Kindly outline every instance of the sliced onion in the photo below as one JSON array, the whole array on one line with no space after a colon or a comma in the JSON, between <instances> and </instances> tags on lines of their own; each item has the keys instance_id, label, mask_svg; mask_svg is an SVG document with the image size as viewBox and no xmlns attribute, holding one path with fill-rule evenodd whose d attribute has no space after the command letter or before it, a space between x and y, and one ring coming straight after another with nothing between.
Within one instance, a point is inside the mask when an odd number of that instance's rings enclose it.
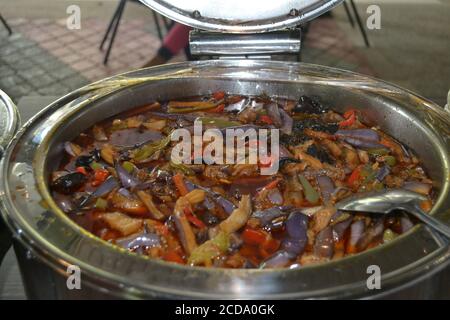
<instances>
[{"instance_id":1,"label":"sliced onion","mask_svg":"<svg viewBox=\"0 0 450 320\"><path fill-rule=\"evenodd\" d=\"M410 230L414 225L409 218L409 217L406 216L402 216L400 219L401 229L402 233L404 233Z\"/></svg>"},{"instance_id":2,"label":"sliced onion","mask_svg":"<svg viewBox=\"0 0 450 320\"><path fill-rule=\"evenodd\" d=\"M324 202L328 202L331 198L331 197L335 190L335 187L333 181L327 176L322 175L317 177L317 181L320 191L322 198Z\"/></svg>"},{"instance_id":3,"label":"sliced onion","mask_svg":"<svg viewBox=\"0 0 450 320\"><path fill-rule=\"evenodd\" d=\"M402 188L403 188L410 191L425 195L429 195L429 194L431 190L432 186L429 184L424 183L415 181L407 181L403 184Z\"/></svg>"},{"instance_id":4,"label":"sliced onion","mask_svg":"<svg viewBox=\"0 0 450 320\"><path fill-rule=\"evenodd\" d=\"M266 108L268 115L272 120L275 126L279 128L283 125L278 105L275 103L271 103L267 105L266 104Z\"/></svg>"},{"instance_id":5,"label":"sliced onion","mask_svg":"<svg viewBox=\"0 0 450 320\"><path fill-rule=\"evenodd\" d=\"M352 246L356 246L357 242L360 240L363 235L365 229L365 225L363 220L359 220L352 223L350 233L350 240L349 238L350 243Z\"/></svg>"},{"instance_id":6,"label":"sliced onion","mask_svg":"<svg viewBox=\"0 0 450 320\"><path fill-rule=\"evenodd\" d=\"M151 130L145 129L147 130L141 130L138 128L133 128L129 129L118 130L113 132L110 137L110 143L116 146L124 148L131 148L135 146L150 142L158 141L162 139L163 135L159 131Z\"/></svg>"},{"instance_id":7,"label":"sliced onion","mask_svg":"<svg viewBox=\"0 0 450 320\"><path fill-rule=\"evenodd\" d=\"M337 223L333 226L333 234L337 242L343 238L345 232L348 228L352 222L352 218L350 217L344 221Z\"/></svg>"},{"instance_id":8,"label":"sliced onion","mask_svg":"<svg viewBox=\"0 0 450 320\"><path fill-rule=\"evenodd\" d=\"M119 185L119 183L115 177L111 176L109 176L92 194L92 196L96 198L101 197L107 194L113 190L113 189L118 187Z\"/></svg>"},{"instance_id":9,"label":"sliced onion","mask_svg":"<svg viewBox=\"0 0 450 320\"><path fill-rule=\"evenodd\" d=\"M280 129L281 132L285 134L290 135L292 134L293 126L294 122L290 115L283 109L281 108L279 108L279 112L281 117L282 125Z\"/></svg>"},{"instance_id":10,"label":"sliced onion","mask_svg":"<svg viewBox=\"0 0 450 320\"><path fill-rule=\"evenodd\" d=\"M314 246L314 255L324 258L328 258L328 259L332 257L334 253L334 245L333 232L332 227L329 226L319 232L316 238Z\"/></svg>"},{"instance_id":11,"label":"sliced onion","mask_svg":"<svg viewBox=\"0 0 450 320\"><path fill-rule=\"evenodd\" d=\"M243 99L233 104L229 104L224 110L227 112L241 112L249 105L247 99Z\"/></svg>"}]
</instances>

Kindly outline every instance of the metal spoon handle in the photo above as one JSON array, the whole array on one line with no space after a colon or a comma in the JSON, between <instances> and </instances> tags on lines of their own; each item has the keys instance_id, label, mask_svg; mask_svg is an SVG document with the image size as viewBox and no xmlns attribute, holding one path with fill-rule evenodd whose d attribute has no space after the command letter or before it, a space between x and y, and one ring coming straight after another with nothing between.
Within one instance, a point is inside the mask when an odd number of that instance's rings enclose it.
<instances>
[{"instance_id":1,"label":"metal spoon handle","mask_svg":"<svg viewBox=\"0 0 450 320\"><path fill-rule=\"evenodd\" d=\"M435 230L439 232L443 235L450 239L450 227L446 225L442 222L436 219L430 215L424 212L421 208L416 205L412 205L409 209L408 211L417 218Z\"/></svg>"}]
</instances>

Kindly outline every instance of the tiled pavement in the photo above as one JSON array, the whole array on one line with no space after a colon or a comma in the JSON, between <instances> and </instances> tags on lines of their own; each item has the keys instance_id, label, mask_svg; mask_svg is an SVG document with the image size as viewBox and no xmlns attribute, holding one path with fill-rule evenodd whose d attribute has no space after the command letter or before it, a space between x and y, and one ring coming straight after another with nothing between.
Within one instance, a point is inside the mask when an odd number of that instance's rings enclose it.
<instances>
[{"instance_id":1,"label":"tiled pavement","mask_svg":"<svg viewBox=\"0 0 450 320\"><path fill-rule=\"evenodd\" d=\"M160 43L148 21L136 19L121 22L108 65L104 66L102 62L104 53L99 50L99 45L108 21L93 18L84 20L80 30L70 30L65 27L65 20L35 19L33 20L20 18L8 21L14 30L13 36L8 37L5 30L0 27L0 88L5 91L16 101L24 95L62 95L90 82L115 74L138 68L154 55ZM349 41L332 18L315 20L311 25L303 51L302 61L338 67L369 74L373 73L364 56ZM182 55L173 58L177 61L185 59Z\"/></svg>"}]
</instances>

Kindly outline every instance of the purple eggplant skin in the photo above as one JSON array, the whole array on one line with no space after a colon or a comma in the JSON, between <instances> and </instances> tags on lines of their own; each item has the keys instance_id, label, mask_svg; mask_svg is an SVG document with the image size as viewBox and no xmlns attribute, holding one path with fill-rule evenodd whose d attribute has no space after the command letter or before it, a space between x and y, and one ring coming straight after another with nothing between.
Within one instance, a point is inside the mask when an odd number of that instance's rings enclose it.
<instances>
[{"instance_id":1,"label":"purple eggplant skin","mask_svg":"<svg viewBox=\"0 0 450 320\"><path fill-rule=\"evenodd\" d=\"M286 251L294 257L297 256L303 252L305 247L308 240L307 236L307 232L309 220L309 217L298 211L295 211L290 214L286 221L286 230L288 237L283 240L281 246L282 250Z\"/></svg>"},{"instance_id":2,"label":"purple eggplant skin","mask_svg":"<svg viewBox=\"0 0 450 320\"><path fill-rule=\"evenodd\" d=\"M284 206L280 207L276 206L277 207L273 207L263 210L254 212L252 216L253 217L259 219L262 225L264 226L268 225L271 221L279 217L288 215L291 208L292 207Z\"/></svg>"},{"instance_id":3,"label":"purple eggplant skin","mask_svg":"<svg viewBox=\"0 0 450 320\"><path fill-rule=\"evenodd\" d=\"M307 231L309 219L308 217L299 211L293 211L286 220L286 231L288 236L282 241L281 249L263 262L260 266L262 268L271 268L284 267L290 263L294 259L303 252L308 240L307 239Z\"/></svg>"},{"instance_id":4,"label":"purple eggplant skin","mask_svg":"<svg viewBox=\"0 0 450 320\"><path fill-rule=\"evenodd\" d=\"M149 233L142 232L142 233L130 235L130 236L116 240L116 244L128 249L135 249L141 247L150 247L159 246L161 243L160 238L157 234Z\"/></svg>"},{"instance_id":5,"label":"purple eggplant skin","mask_svg":"<svg viewBox=\"0 0 450 320\"><path fill-rule=\"evenodd\" d=\"M390 166L386 165L385 165L379 169L376 175L376 179L380 182L381 182L389 175L391 170L390 171Z\"/></svg>"},{"instance_id":6,"label":"purple eggplant skin","mask_svg":"<svg viewBox=\"0 0 450 320\"><path fill-rule=\"evenodd\" d=\"M343 138L352 138L360 140L373 141L377 142L381 139L380 138L379 134L374 130L370 129L351 129L347 130L343 129L339 129L335 134L337 136Z\"/></svg>"},{"instance_id":7,"label":"purple eggplant skin","mask_svg":"<svg viewBox=\"0 0 450 320\"><path fill-rule=\"evenodd\" d=\"M354 147L362 149L388 149L383 145L375 141L365 140L349 137L345 137L344 140L346 142Z\"/></svg>"}]
</instances>

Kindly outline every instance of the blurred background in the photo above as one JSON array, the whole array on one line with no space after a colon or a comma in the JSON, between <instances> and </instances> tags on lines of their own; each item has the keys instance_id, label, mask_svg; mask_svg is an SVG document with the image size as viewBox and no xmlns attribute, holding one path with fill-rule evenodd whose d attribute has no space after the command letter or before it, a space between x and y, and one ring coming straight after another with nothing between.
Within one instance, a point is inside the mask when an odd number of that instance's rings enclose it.
<instances>
[{"instance_id":1,"label":"blurred background","mask_svg":"<svg viewBox=\"0 0 450 320\"><path fill-rule=\"evenodd\" d=\"M91 82L108 76L141 67L154 56L161 44L161 39L170 27L170 22L133 0L122 1L116 0L0 0L0 12L12 31L10 36L6 27L0 23L0 88L7 92L16 102L23 96L44 95L58 96ZM346 0L349 17L343 4L325 16L311 22L302 48L302 61L347 69L374 76L407 88L444 106L450 85L450 0L354 0L355 7L359 14L370 46L366 46L350 1ZM109 41L105 43L103 52L98 48L112 18L117 11L122 11L107 65L103 64ZM369 15L366 11L369 5L378 5L381 10L381 30L368 30L366 24ZM70 5L78 5L81 10L81 28L73 30L67 29L66 22L69 15L66 11ZM169 62L186 60L186 54L182 51ZM120 2L124 2L121 10L117 10Z\"/></svg>"}]
</instances>

